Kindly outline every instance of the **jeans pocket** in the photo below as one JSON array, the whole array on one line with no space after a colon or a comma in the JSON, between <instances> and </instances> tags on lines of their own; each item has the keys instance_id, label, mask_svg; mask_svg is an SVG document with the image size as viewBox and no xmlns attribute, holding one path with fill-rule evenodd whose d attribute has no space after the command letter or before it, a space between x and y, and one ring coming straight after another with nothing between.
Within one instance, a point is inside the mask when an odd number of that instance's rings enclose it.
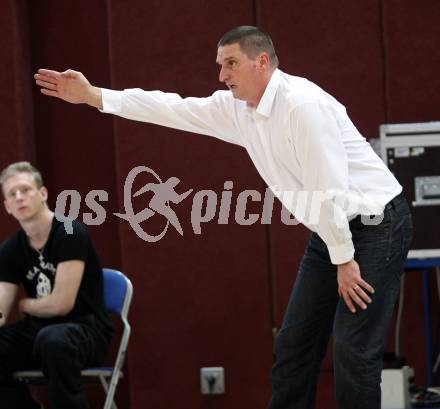
<instances>
[{"instance_id":1,"label":"jeans pocket","mask_svg":"<svg viewBox=\"0 0 440 409\"><path fill-rule=\"evenodd\" d=\"M382 266L388 264L390 258L393 250L392 229L393 225L389 213L379 225L366 225L359 229L352 230L352 237L355 249L355 260L359 263L361 270L373 272L381 270Z\"/></svg>"}]
</instances>

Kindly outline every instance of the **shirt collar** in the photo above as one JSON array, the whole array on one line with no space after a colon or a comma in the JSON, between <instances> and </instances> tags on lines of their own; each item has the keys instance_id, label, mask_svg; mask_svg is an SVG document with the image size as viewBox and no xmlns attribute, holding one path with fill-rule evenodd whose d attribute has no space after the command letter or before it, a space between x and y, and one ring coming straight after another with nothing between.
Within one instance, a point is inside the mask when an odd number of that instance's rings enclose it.
<instances>
[{"instance_id":1,"label":"shirt collar","mask_svg":"<svg viewBox=\"0 0 440 409\"><path fill-rule=\"evenodd\" d=\"M271 112L274 101L276 94L281 78L281 71L277 68L273 73L270 80L258 105L255 112L266 117L269 117Z\"/></svg>"}]
</instances>

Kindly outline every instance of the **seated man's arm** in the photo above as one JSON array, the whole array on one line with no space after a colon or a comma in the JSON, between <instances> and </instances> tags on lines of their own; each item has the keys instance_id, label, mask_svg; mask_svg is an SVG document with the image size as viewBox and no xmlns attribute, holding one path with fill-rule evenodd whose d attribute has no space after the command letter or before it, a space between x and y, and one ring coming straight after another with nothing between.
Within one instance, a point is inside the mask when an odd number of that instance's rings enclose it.
<instances>
[{"instance_id":1,"label":"seated man's arm","mask_svg":"<svg viewBox=\"0 0 440 409\"><path fill-rule=\"evenodd\" d=\"M37 299L31 298L25 298L20 301L19 306L20 311L27 314L38 317L46 318L58 316L65 316L73 309L81 282L83 276L85 263L79 260L70 260L59 263L57 267L54 286L52 293L42 298Z\"/></svg>"},{"instance_id":2,"label":"seated man's arm","mask_svg":"<svg viewBox=\"0 0 440 409\"><path fill-rule=\"evenodd\" d=\"M6 322L8 316L15 300L18 290L18 285L13 283L5 282L0 282L0 311L1 315L0 320L0 326L3 326Z\"/></svg>"}]
</instances>

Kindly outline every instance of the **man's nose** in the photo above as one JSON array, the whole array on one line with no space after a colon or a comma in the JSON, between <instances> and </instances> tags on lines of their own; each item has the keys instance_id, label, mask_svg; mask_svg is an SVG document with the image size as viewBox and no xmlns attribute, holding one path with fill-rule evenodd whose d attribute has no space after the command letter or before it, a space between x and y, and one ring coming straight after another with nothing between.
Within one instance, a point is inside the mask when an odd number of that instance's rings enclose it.
<instances>
[{"instance_id":1,"label":"man's nose","mask_svg":"<svg viewBox=\"0 0 440 409\"><path fill-rule=\"evenodd\" d=\"M225 72L223 68L223 66L220 70L219 77L219 81L221 82L225 82L226 76Z\"/></svg>"}]
</instances>

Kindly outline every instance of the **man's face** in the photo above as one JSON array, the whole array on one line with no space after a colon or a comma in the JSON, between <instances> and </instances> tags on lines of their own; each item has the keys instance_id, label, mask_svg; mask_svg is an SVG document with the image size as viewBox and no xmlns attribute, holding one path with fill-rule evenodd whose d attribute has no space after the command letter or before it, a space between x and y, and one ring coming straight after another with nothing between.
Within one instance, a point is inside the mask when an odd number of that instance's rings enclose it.
<instances>
[{"instance_id":1,"label":"man's face","mask_svg":"<svg viewBox=\"0 0 440 409\"><path fill-rule=\"evenodd\" d=\"M45 202L47 198L47 191L45 187L38 188L33 176L29 173L25 172L21 172L8 178L3 184L4 204L7 212L15 217L20 222L30 220L45 208Z\"/></svg>"},{"instance_id":2,"label":"man's face","mask_svg":"<svg viewBox=\"0 0 440 409\"><path fill-rule=\"evenodd\" d=\"M216 62L220 65L219 81L224 83L231 90L234 97L247 102L253 106L258 104L258 98L261 94L259 78L259 72L258 57L254 60L249 58L241 49L238 43L219 47L218 49Z\"/></svg>"}]
</instances>

